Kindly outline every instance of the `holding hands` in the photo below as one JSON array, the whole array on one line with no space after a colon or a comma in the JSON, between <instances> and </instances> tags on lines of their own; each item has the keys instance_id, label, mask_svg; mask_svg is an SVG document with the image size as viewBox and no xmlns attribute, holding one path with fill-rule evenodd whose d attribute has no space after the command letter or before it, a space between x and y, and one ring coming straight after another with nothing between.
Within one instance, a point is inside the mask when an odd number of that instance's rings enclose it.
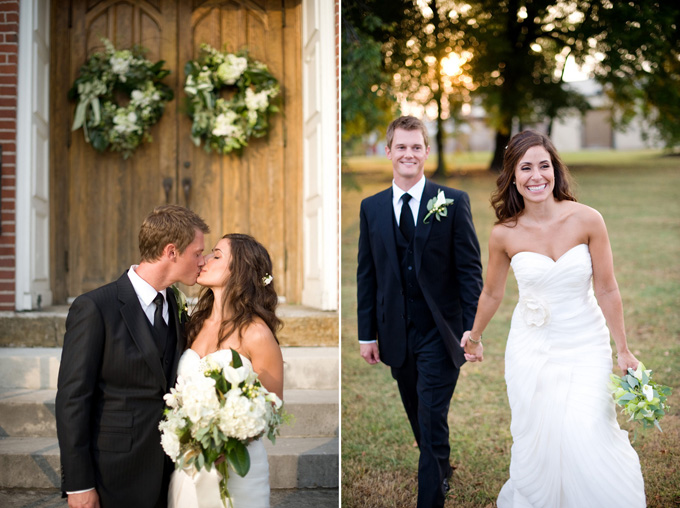
<instances>
[{"instance_id":1,"label":"holding hands","mask_svg":"<svg viewBox=\"0 0 680 508\"><path fill-rule=\"evenodd\" d=\"M461 341L461 345L464 349L465 353L465 357L467 361L472 362L483 361L483 346L481 342L481 335L478 339L473 339L471 331L465 331Z\"/></svg>"}]
</instances>

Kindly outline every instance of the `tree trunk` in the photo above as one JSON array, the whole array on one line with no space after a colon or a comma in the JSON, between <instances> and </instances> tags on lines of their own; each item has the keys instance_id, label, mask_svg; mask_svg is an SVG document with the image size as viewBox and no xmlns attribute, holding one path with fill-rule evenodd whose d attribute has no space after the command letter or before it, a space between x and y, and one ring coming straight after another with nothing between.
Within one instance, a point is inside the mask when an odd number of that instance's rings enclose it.
<instances>
[{"instance_id":1,"label":"tree trunk","mask_svg":"<svg viewBox=\"0 0 680 508\"><path fill-rule=\"evenodd\" d=\"M442 106L443 86L441 72L441 61L443 57L443 50L440 46L433 51L436 58L435 72L436 90L434 90L434 97L437 107L437 117L436 121L437 129L435 140L436 140L437 156L437 167L432 176L433 179L444 179L447 177L444 159L444 131L442 115ZM439 41L440 25L441 21L436 0L430 0L430 7L433 12L433 18L435 29L433 36Z\"/></svg>"},{"instance_id":2,"label":"tree trunk","mask_svg":"<svg viewBox=\"0 0 680 508\"><path fill-rule=\"evenodd\" d=\"M435 142L437 151L437 167L432 176L433 179L443 179L447 177L444 159L444 142L443 121L441 117L441 112L439 112L437 119L437 130L435 138Z\"/></svg>"},{"instance_id":3,"label":"tree trunk","mask_svg":"<svg viewBox=\"0 0 680 508\"><path fill-rule=\"evenodd\" d=\"M499 131L496 131L496 138L494 155L490 165L489 170L497 173L501 172L503 165L503 159L506 147L510 139L510 133L506 134Z\"/></svg>"},{"instance_id":4,"label":"tree trunk","mask_svg":"<svg viewBox=\"0 0 680 508\"><path fill-rule=\"evenodd\" d=\"M437 117L436 121L437 129L435 140L437 151L437 167L432 176L433 179L446 179L446 171L444 159L444 122L442 118L442 83L438 65L437 67L436 76L438 88L434 95L437 106Z\"/></svg>"}]
</instances>

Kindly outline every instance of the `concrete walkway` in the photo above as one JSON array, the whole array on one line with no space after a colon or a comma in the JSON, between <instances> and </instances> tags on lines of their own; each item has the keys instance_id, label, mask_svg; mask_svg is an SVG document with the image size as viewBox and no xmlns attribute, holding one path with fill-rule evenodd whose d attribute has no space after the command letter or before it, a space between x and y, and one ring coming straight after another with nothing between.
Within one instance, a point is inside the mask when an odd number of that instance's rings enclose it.
<instances>
[{"instance_id":1,"label":"concrete walkway","mask_svg":"<svg viewBox=\"0 0 680 508\"><path fill-rule=\"evenodd\" d=\"M339 498L338 489L281 489L272 491L271 498L271 508L339 508ZM67 506L66 500L61 498L61 493L54 489L0 489L0 508L62 508Z\"/></svg>"}]
</instances>

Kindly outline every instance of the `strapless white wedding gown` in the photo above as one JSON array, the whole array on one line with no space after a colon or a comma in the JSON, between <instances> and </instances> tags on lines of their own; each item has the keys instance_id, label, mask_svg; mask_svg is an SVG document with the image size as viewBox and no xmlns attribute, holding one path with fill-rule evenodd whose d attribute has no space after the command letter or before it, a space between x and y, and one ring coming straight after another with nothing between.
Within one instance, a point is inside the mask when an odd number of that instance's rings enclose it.
<instances>
[{"instance_id":1,"label":"strapless white wedding gown","mask_svg":"<svg viewBox=\"0 0 680 508\"><path fill-rule=\"evenodd\" d=\"M592 265L588 245L581 244L572 248L556 261L539 253L521 251L512 258L511 264L518 283L520 299L514 312L506 349L505 376L512 416L511 431L513 439L509 479L500 492L497 502L498 508L572 508L645 507L644 486L638 456L629 441L627 433L619 428L616 418L615 404L607 387L612 367L609 331L592 289Z\"/></svg>"},{"instance_id":2,"label":"strapless white wedding gown","mask_svg":"<svg viewBox=\"0 0 680 508\"><path fill-rule=\"evenodd\" d=\"M250 443L247 448L250 456L250 469L245 477L241 477L229 466L228 488L234 508L270 508L269 468L267 455L262 438ZM219 490L219 477L215 468L209 472L203 469L192 477L183 471L175 470L172 474L169 490L168 508L223 508ZM199 370L200 355L189 348L180 359L177 373L186 379L194 375L200 375ZM220 360L228 363L231 359L231 350L220 350L210 354L212 356L224 355ZM250 363L246 357L241 356L243 363Z\"/></svg>"}]
</instances>

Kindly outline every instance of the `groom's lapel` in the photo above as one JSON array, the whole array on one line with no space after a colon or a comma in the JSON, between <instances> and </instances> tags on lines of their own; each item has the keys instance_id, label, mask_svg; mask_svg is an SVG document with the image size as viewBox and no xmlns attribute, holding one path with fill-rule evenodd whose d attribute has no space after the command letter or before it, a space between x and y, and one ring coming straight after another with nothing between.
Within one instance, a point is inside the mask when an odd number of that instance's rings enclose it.
<instances>
[{"instance_id":1,"label":"groom's lapel","mask_svg":"<svg viewBox=\"0 0 680 508\"><path fill-rule=\"evenodd\" d=\"M419 207L418 218L415 229L414 246L414 255L416 275L420 272L420 268L424 251L432 226L432 219L425 223L424 220L427 213L427 204L436 194L437 190L437 186L426 179L425 185Z\"/></svg>"},{"instance_id":2,"label":"groom's lapel","mask_svg":"<svg viewBox=\"0 0 680 508\"><path fill-rule=\"evenodd\" d=\"M179 319L178 304L176 300L175 294L171 287L166 289L170 316L169 318L173 320L176 333L176 344L173 367L168 382L173 383L176 376L178 361L186 346L186 339L183 322ZM186 321L186 316L184 318Z\"/></svg>"},{"instance_id":3,"label":"groom's lapel","mask_svg":"<svg viewBox=\"0 0 680 508\"><path fill-rule=\"evenodd\" d=\"M397 252L394 227L394 221L393 217L394 211L392 201L392 190L391 188L381 193L380 200L376 203L377 209L377 219L384 244L388 255L389 263L392 267L398 280L401 280L401 274Z\"/></svg>"},{"instance_id":4,"label":"groom's lapel","mask_svg":"<svg viewBox=\"0 0 680 508\"><path fill-rule=\"evenodd\" d=\"M148 320L142 309L137 295L127 275L127 273L117 280L118 296L121 306L120 312L123 319L133 340L141 353L145 361L164 388L166 384L165 377L159 357L158 350L154 340Z\"/></svg>"}]
</instances>

